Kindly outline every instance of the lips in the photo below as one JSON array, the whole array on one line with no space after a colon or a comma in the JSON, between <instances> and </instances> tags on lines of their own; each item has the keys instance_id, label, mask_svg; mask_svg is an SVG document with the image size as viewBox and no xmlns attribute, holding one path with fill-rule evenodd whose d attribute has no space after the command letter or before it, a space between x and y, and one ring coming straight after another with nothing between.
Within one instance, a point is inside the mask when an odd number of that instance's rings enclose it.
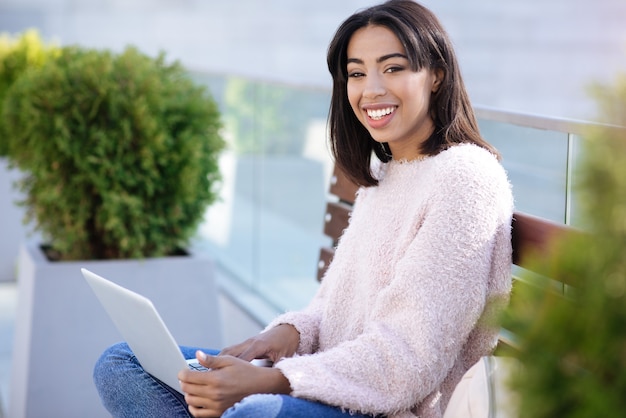
<instances>
[{"instance_id":1,"label":"lips","mask_svg":"<svg viewBox=\"0 0 626 418\"><path fill-rule=\"evenodd\" d=\"M363 109L367 116L366 122L368 126L372 129L381 129L385 127L390 123L394 116L398 106L392 105L384 105L380 104L375 106L370 105L368 106L364 106Z\"/></svg>"}]
</instances>

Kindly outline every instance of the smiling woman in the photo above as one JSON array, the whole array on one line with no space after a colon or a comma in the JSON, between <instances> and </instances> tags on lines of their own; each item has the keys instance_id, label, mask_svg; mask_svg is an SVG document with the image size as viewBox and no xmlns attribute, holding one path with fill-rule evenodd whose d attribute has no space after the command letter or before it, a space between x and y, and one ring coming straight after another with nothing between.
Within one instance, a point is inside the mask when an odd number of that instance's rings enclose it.
<instances>
[{"instance_id":1,"label":"smiling woman","mask_svg":"<svg viewBox=\"0 0 626 418\"><path fill-rule=\"evenodd\" d=\"M182 371L179 375L184 396L149 377L124 345L116 346L102 356L95 369L96 385L113 416L153 416L292 417L297 416L340 417L441 418L457 381L475 362L492 351L498 338L493 319L507 301L510 290L512 196L508 180L494 149L481 138L448 38L435 16L420 4L405 0L392 0L351 15L338 29L328 49L328 66L334 81L329 119L331 147L338 167L360 186L348 226L343 233L317 293L306 308L277 316L262 333L221 351L220 356L207 356L191 346L182 349L211 370L206 372ZM272 368L254 368L246 360L265 357L274 363Z\"/></svg>"},{"instance_id":2,"label":"smiling woman","mask_svg":"<svg viewBox=\"0 0 626 418\"><path fill-rule=\"evenodd\" d=\"M473 143L498 156L497 150L485 141L480 134L473 110L460 71L452 44L440 22L430 11L411 1L392 2L395 10L379 10L375 13L364 12L356 14L341 25L329 47L328 67L334 79L330 116L331 144L337 162L355 183L365 186L377 185L377 180L368 169L363 170L373 153L384 163L394 159L413 159L423 155L435 155L451 145L462 143ZM396 154L390 149L389 138L397 141ZM409 142L420 146L411 149ZM353 177L353 172L361 173Z\"/></svg>"},{"instance_id":3,"label":"smiling woman","mask_svg":"<svg viewBox=\"0 0 626 418\"><path fill-rule=\"evenodd\" d=\"M434 123L429 112L431 94L435 93L441 84L443 76L443 70L422 69L418 71L413 71L403 46L397 36L384 26L370 25L356 31L349 44L347 54L348 96L352 109L359 120L367 129L374 140L380 143L387 143L395 160L412 160L422 157L421 146L434 131Z\"/></svg>"}]
</instances>

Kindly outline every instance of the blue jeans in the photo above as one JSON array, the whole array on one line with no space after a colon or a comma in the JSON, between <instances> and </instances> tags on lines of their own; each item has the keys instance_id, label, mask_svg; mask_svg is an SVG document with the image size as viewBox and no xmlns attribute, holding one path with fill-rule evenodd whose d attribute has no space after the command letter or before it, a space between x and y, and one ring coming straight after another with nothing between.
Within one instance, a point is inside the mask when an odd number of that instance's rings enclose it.
<instances>
[{"instance_id":1,"label":"blue jeans","mask_svg":"<svg viewBox=\"0 0 626 418\"><path fill-rule=\"evenodd\" d=\"M149 417L156 418L191 417L182 394L145 372L126 343L118 343L108 348L96 363L93 376L95 384L104 406L115 417ZM285 395L257 394L247 397L223 413L222 418L276 418L333 417L371 418L372 415L352 414L339 408L316 402ZM198 348L182 346L181 350L185 358L195 358L195 353ZM217 354L217 350L202 350L210 354Z\"/></svg>"}]
</instances>

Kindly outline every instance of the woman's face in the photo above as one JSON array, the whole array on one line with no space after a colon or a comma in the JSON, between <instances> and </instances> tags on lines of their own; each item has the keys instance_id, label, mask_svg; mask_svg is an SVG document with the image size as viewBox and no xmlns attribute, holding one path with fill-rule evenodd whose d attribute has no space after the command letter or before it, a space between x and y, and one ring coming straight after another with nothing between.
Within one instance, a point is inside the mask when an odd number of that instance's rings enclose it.
<instances>
[{"instance_id":1,"label":"woman's face","mask_svg":"<svg viewBox=\"0 0 626 418\"><path fill-rule=\"evenodd\" d=\"M440 85L442 73L424 69L417 72L412 71L405 51L401 43L394 33L386 27L370 25L357 30L350 39L347 50L347 68L348 80L347 85L348 99L356 116L377 142L387 142L395 159L414 159L420 157L420 144L429 138L434 129L434 124L429 113L430 96Z\"/></svg>"}]
</instances>

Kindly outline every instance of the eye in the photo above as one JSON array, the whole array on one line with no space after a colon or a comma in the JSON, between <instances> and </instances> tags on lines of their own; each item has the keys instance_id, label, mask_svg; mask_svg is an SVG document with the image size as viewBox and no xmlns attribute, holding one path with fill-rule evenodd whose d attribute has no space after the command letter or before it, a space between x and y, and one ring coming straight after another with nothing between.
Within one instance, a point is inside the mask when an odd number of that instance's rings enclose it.
<instances>
[{"instance_id":1,"label":"eye","mask_svg":"<svg viewBox=\"0 0 626 418\"><path fill-rule=\"evenodd\" d=\"M390 67L385 70L386 73L393 73L397 72L402 71L406 68L403 66L401 66L395 65Z\"/></svg>"},{"instance_id":2,"label":"eye","mask_svg":"<svg viewBox=\"0 0 626 418\"><path fill-rule=\"evenodd\" d=\"M361 72L357 71L351 71L353 72L348 72L348 78L360 78L365 76L365 74Z\"/></svg>"}]
</instances>

